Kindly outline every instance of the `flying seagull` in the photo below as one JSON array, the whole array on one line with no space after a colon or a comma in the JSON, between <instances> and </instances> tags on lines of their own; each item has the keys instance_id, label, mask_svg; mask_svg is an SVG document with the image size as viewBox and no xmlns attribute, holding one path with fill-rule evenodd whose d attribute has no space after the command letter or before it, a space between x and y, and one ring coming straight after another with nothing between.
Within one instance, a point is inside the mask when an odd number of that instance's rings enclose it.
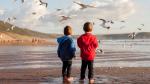
<instances>
[{"instance_id":1,"label":"flying seagull","mask_svg":"<svg viewBox=\"0 0 150 84\"><path fill-rule=\"evenodd\" d=\"M121 26L120 29L126 28L125 27L125 26Z\"/></svg>"},{"instance_id":2,"label":"flying seagull","mask_svg":"<svg viewBox=\"0 0 150 84\"><path fill-rule=\"evenodd\" d=\"M14 30L15 26L16 25L12 25L11 30Z\"/></svg>"},{"instance_id":3,"label":"flying seagull","mask_svg":"<svg viewBox=\"0 0 150 84\"><path fill-rule=\"evenodd\" d=\"M142 28L137 28L138 30L142 30Z\"/></svg>"},{"instance_id":4,"label":"flying seagull","mask_svg":"<svg viewBox=\"0 0 150 84\"><path fill-rule=\"evenodd\" d=\"M123 20L119 22L125 23L125 21Z\"/></svg>"},{"instance_id":5,"label":"flying seagull","mask_svg":"<svg viewBox=\"0 0 150 84\"><path fill-rule=\"evenodd\" d=\"M45 5L46 9L48 7L48 3L44 2L41 0L39 0L40 4L41 5Z\"/></svg>"},{"instance_id":6,"label":"flying seagull","mask_svg":"<svg viewBox=\"0 0 150 84\"><path fill-rule=\"evenodd\" d=\"M103 28L110 29L110 27L105 25L107 22L105 19L98 19L102 21L102 24L101 25Z\"/></svg>"},{"instance_id":7,"label":"flying seagull","mask_svg":"<svg viewBox=\"0 0 150 84\"><path fill-rule=\"evenodd\" d=\"M24 3L24 0L21 0L22 3ZM14 0L15 3L17 0Z\"/></svg>"},{"instance_id":8,"label":"flying seagull","mask_svg":"<svg viewBox=\"0 0 150 84\"><path fill-rule=\"evenodd\" d=\"M90 8L97 8L95 6L83 4L78 2L73 1L75 2L72 3L75 3L81 6L80 10L81 9Z\"/></svg>"},{"instance_id":9,"label":"flying seagull","mask_svg":"<svg viewBox=\"0 0 150 84\"><path fill-rule=\"evenodd\" d=\"M57 11L61 11L63 9L56 9Z\"/></svg>"},{"instance_id":10,"label":"flying seagull","mask_svg":"<svg viewBox=\"0 0 150 84\"><path fill-rule=\"evenodd\" d=\"M140 25L144 26L146 25L142 24Z\"/></svg>"},{"instance_id":11,"label":"flying seagull","mask_svg":"<svg viewBox=\"0 0 150 84\"><path fill-rule=\"evenodd\" d=\"M33 15L36 15L36 12L32 12Z\"/></svg>"},{"instance_id":12,"label":"flying seagull","mask_svg":"<svg viewBox=\"0 0 150 84\"><path fill-rule=\"evenodd\" d=\"M24 0L21 0L22 3L24 3Z\"/></svg>"},{"instance_id":13,"label":"flying seagull","mask_svg":"<svg viewBox=\"0 0 150 84\"><path fill-rule=\"evenodd\" d=\"M67 20L72 18L68 16L60 16L63 18L59 21L61 22Z\"/></svg>"}]
</instances>

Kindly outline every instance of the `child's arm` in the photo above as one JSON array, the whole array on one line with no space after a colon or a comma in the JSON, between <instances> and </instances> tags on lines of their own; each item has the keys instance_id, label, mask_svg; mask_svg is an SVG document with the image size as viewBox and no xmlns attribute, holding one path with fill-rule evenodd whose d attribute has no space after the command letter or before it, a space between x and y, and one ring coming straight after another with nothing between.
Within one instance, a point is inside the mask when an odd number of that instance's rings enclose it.
<instances>
[{"instance_id":1,"label":"child's arm","mask_svg":"<svg viewBox=\"0 0 150 84\"><path fill-rule=\"evenodd\" d=\"M96 49L98 46L98 42L96 36L93 43L93 47Z\"/></svg>"},{"instance_id":2,"label":"child's arm","mask_svg":"<svg viewBox=\"0 0 150 84\"><path fill-rule=\"evenodd\" d=\"M71 39L69 44L70 46L70 52L72 53L73 57L75 57L75 53L76 49L74 41Z\"/></svg>"}]
</instances>

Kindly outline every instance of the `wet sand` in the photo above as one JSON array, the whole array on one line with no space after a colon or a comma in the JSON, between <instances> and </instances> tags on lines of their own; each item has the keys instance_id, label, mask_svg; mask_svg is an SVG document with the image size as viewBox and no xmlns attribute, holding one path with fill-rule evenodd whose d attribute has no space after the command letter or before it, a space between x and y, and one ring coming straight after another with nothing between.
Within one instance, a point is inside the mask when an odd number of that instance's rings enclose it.
<instances>
[{"instance_id":1,"label":"wet sand","mask_svg":"<svg viewBox=\"0 0 150 84\"><path fill-rule=\"evenodd\" d=\"M62 84L62 81L60 76L61 74L61 68L38 68L36 69L14 69L0 70L0 84ZM150 82L150 68L143 68L145 67L139 68L141 67L135 68L120 68L118 67L114 68L108 67L106 68L103 67L99 68L95 68L95 84L149 84ZM80 68L73 68L72 71L72 75L75 79L74 83L71 84L81 84L78 81L79 78ZM87 84L87 81L84 81L86 82L82 84Z\"/></svg>"}]
</instances>

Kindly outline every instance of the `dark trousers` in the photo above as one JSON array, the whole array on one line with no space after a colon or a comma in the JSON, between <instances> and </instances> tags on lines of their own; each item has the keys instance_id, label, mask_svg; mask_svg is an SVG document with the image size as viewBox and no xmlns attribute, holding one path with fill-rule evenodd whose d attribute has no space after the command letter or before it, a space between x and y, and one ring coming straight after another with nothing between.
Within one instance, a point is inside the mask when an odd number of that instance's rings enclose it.
<instances>
[{"instance_id":1,"label":"dark trousers","mask_svg":"<svg viewBox=\"0 0 150 84\"><path fill-rule=\"evenodd\" d=\"M71 62L71 60L69 61L63 61L62 72L63 79L65 77L70 77L71 73L72 60Z\"/></svg>"},{"instance_id":2,"label":"dark trousers","mask_svg":"<svg viewBox=\"0 0 150 84\"><path fill-rule=\"evenodd\" d=\"M91 79L92 79L94 75L94 71L93 66L94 61L88 61L82 60L81 71L80 75L80 79L83 79L81 80L85 79L85 74L87 66L88 66L88 78Z\"/></svg>"}]
</instances>

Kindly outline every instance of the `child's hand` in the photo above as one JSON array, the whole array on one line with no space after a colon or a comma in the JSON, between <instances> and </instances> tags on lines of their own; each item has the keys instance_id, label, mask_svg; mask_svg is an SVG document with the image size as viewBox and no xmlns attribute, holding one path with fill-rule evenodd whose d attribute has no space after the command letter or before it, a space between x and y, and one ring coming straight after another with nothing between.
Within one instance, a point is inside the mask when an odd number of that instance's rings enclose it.
<instances>
[{"instance_id":1,"label":"child's hand","mask_svg":"<svg viewBox=\"0 0 150 84\"><path fill-rule=\"evenodd\" d=\"M76 56L74 56L73 59L76 59Z\"/></svg>"}]
</instances>

